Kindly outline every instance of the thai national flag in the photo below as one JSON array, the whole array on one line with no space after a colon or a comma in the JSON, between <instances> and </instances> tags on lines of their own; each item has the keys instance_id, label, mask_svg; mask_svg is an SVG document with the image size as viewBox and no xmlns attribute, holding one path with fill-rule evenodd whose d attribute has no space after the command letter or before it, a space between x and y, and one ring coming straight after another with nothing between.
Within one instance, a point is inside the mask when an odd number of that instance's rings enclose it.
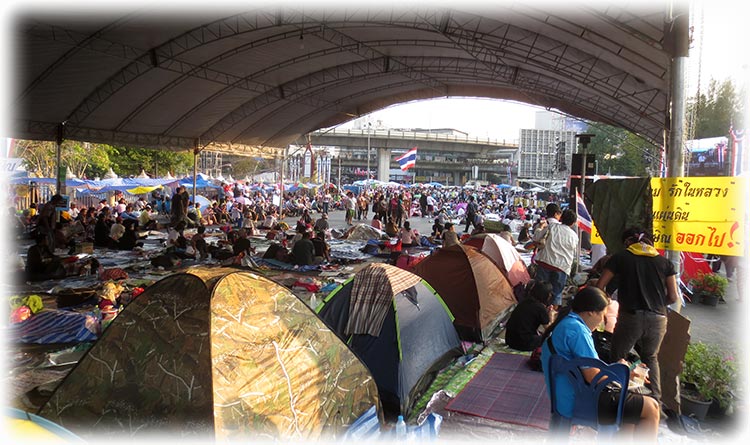
<instances>
[{"instance_id":1,"label":"thai national flag","mask_svg":"<svg viewBox=\"0 0 750 445\"><path fill-rule=\"evenodd\" d=\"M400 157L395 160L399 162L400 168L402 171L406 171L410 168L415 167L417 154L417 147L414 147Z\"/></svg>"},{"instance_id":2,"label":"thai national flag","mask_svg":"<svg viewBox=\"0 0 750 445\"><path fill-rule=\"evenodd\" d=\"M578 218L578 225L581 230L591 233L593 224L592 219L590 215L587 210L580 193L576 190L576 198Z\"/></svg>"}]
</instances>

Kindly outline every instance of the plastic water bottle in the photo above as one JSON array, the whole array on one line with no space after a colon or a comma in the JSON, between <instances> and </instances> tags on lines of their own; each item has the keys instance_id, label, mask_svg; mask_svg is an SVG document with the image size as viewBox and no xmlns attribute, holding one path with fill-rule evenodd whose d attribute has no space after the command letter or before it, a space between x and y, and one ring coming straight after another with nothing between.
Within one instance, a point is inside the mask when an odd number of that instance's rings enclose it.
<instances>
[{"instance_id":1,"label":"plastic water bottle","mask_svg":"<svg viewBox=\"0 0 750 445\"><path fill-rule=\"evenodd\" d=\"M317 305L317 298L315 293L312 293L310 297L310 307L314 309Z\"/></svg>"},{"instance_id":2,"label":"plastic water bottle","mask_svg":"<svg viewBox=\"0 0 750 445\"><path fill-rule=\"evenodd\" d=\"M399 415L396 424L395 429L396 435L396 439L405 439L406 437L406 425L404 420L403 415Z\"/></svg>"}]
</instances>

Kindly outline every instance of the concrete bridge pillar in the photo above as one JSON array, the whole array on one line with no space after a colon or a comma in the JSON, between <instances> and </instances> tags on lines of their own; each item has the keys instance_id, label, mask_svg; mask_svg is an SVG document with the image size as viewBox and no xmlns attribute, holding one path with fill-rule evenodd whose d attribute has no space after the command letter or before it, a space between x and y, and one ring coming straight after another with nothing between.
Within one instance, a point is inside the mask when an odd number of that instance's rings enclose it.
<instances>
[{"instance_id":1,"label":"concrete bridge pillar","mask_svg":"<svg viewBox=\"0 0 750 445\"><path fill-rule=\"evenodd\" d=\"M454 172L453 173L453 184L456 185L463 185L463 183L461 177L461 172L457 171L456 171Z\"/></svg>"},{"instance_id":2,"label":"concrete bridge pillar","mask_svg":"<svg viewBox=\"0 0 750 445\"><path fill-rule=\"evenodd\" d=\"M377 175L376 179L380 181L387 182L389 181L389 176L390 162L392 150L388 148L380 148L380 146L377 150Z\"/></svg>"}]
</instances>

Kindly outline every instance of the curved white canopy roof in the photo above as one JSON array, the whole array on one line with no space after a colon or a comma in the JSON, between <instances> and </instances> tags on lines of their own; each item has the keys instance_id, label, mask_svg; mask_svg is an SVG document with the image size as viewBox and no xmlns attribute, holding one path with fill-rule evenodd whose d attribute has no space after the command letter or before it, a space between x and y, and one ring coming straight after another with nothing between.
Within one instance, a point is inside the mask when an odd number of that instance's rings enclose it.
<instances>
[{"instance_id":1,"label":"curved white canopy roof","mask_svg":"<svg viewBox=\"0 0 750 445\"><path fill-rule=\"evenodd\" d=\"M13 36L16 69L12 138L55 140L61 127L64 139L182 149L222 143L226 151L241 151L247 148L285 147L310 131L338 124L390 105L425 98L456 96L501 98L557 109L567 114L627 128L660 145L668 125L670 43L673 39L687 39L686 31L670 35L666 4L659 1L648 3L569 3L562 6L497 2L475 6L433 7L418 5L400 7L362 5L296 8L286 4L242 11L217 10L188 14L143 10L84 15L55 13L53 3L46 10L19 15Z\"/></svg>"}]
</instances>

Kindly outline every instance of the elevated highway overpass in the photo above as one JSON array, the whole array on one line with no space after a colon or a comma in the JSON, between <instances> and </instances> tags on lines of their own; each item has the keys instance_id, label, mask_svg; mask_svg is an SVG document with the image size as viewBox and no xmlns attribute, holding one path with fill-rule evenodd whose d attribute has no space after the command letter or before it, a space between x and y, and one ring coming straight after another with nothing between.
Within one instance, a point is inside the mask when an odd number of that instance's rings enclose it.
<instances>
[{"instance_id":1,"label":"elevated highway overpass","mask_svg":"<svg viewBox=\"0 0 750 445\"><path fill-rule=\"evenodd\" d=\"M367 176L369 147L369 163L371 175L381 181L410 179L414 176L417 182L437 181L450 185L460 185L471 179L487 180L493 175L497 175L505 182L516 178L519 152L518 142L472 137L459 132L443 130L411 130L389 129L333 129L310 132L310 142L324 156L331 156L333 169L337 169L340 161L344 181L362 179ZM400 170L396 158L413 147L419 148L416 167L404 173Z\"/></svg>"}]
</instances>

